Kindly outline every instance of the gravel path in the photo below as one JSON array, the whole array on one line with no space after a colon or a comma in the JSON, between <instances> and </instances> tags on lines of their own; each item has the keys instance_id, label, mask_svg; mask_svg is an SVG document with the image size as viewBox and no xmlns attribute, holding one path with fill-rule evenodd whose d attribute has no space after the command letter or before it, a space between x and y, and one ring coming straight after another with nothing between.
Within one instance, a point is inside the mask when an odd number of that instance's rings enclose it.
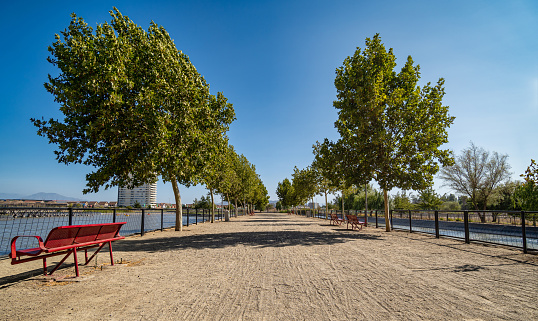
<instances>
[{"instance_id":1,"label":"gravel path","mask_svg":"<svg viewBox=\"0 0 538 321\"><path fill-rule=\"evenodd\" d=\"M40 276L40 261L12 266L8 260L0 260L0 320L538 320L538 257L505 248L464 243L460 241L395 231L389 233L370 227L358 232L328 225L328 221L287 215L262 213L247 217L233 218L231 222L206 223L188 227L182 232L171 231L148 233L143 237L135 236L114 243L114 258L122 263L113 267L107 266L107 253L99 254L97 265L81 268L82 278L77 282L52 281ZM58 270L58 276L74 274L73 264Z\"/></svg>"}]
</instances>

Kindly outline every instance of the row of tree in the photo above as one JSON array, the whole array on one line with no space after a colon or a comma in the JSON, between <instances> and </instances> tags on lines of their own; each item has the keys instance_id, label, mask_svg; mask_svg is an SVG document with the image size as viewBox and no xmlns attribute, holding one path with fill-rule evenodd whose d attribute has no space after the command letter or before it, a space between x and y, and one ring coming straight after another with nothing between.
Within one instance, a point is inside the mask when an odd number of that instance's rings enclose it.
<instances>
[{"instance_id":1,"label":"row of tree","mask_svg":"<svg viewBox=\"0 0 538 321\"><path fill-rule=\"evenodd\" d=\"M523 182L510 180L509 166L506 155L500 155L495 152L491 153L471 143L470 147L463 150L462 154L456 157L454 165L442 168L440 177L459 195L451 194L442 196L436 193L431 186L417 191L417 195L409 194L405 190L388 197L390 206L395 209L414 210L476 210L480 217L486 218L481 211L490 210L513 210L538 211L538 166L534 160L523 175L519 175L524 178ZM310 196L323 192L322 178L316 170L317 161L314 166L302 171L295 168L292 182L286 179L277 187L277 193L283 202L283 206L293 206L293 204L304 204L303 199L297 196L306 193ZM384 209L384 194L367 183L364 190L356 186L352 186L344 190L344 194L335 197L333 205L326 203L329 208L361 210L368 209ZM305 180L305 176L310 176L309 180Z\"/></svg>"},{"instance_id":2,"label":"row of tree","mask_svg":"<svg viewBox=\"0 0 538 321\"><path fill-rule=\"evenodd\" d=\"M338 120L334 123L341 137L336 143L326 139L321 143L317 142L314 146L315 162L310 166L319 173L323 194L332 190L340 190L344 196L347 190L360 186L366 186L374 179L383 191L385 212L389 210L388 193L392 188L411 189L423 189L432 185L433 177L439 169L439 164L445 166L453 163L449 150L440 149L440 146L448 141L446 128L455 120L448 113L448 106L441 105L444 91L442 78L433 86L429 83L421 87L417 84L420 78L420 69L409 56L400 72L395 71L396 59L392 49L387 50L381 41L381 37L377 34L371 39L367 37L364 52L358 47L353 56L345 58L343 65L336 70L335 86L337 90L337 100L332 104L338 111ZM388 221L386 227L387 231L392 230Z\"/></svg>"},{"instance_id":3,"label":"row of tree","mask_svg":"<svg viewBox=\"0 0 538 321\"><path fill-rule=\"evenodd\" d=\"M419 86L420 68L409 55L400 72L395 71L396 64L393 49L386 50L378 34L371 39L367 37L365 50L357 49L353 56L347 57L341 67L336 70L335 84L337 91L337 100L332 104L338 111L338 120L334 123L341 137L335 142L326 139L313 145L315 161L303 171L295 168L291 183L287 178L277 185L277 194L283 206L299 205L317 194L324 194L327 206L327 193L341 191L341 209L359 207L356 201L364 202L364 208L368 210L368 198L373 202L375 207L383 206L386 214L389 210L389 191L394 188L419 191L418 207L431 209L440 206L441 199L433 190L433 177L441 170L441 178L457 193L464 196L465 201L476 210L485 210L508 184L510 173L506 155L488 152L472 144L455 158L450 150L440 148L448 141L447 129L455 119L448 114L449 107L442 104L444 79L440 78L435 85ZM536 165L534 160L524 176L526 181L512 191L520 207L527 210L538 210L536 206L538 196L536 186L537 180ZM413 206L404 192L393 198L393 205L398 208ZM372 180L376 181L383 193L383 197L369 185ZM363 187L364 197L357 197ZM390 232L390 221L385 228Z\"/></svg>"},{"instance_id":4,"label":"row of tree","mask_svg":"<svg viewBox=\"0 0 538 321\"><path fill-rule=\"evenodd\" d=\"M212 216L212 223L214 219L214 209L215 205L214 198L215 193L219 194L227 201L229 205L233 202L235 210L236 217L237 215L238 206L246 207L247 211L252 211L256 208L263 211L269 202L268 192L256 170L255 166L249 162L243 154L239 155L236 153L233 146L229 145L220 155L211 162L211 166L214 170L207 176L204 182L209 191L211 200ZM225 221L229 220L229 210L225 215Z\"/></svg>"},{"instance_id":5,"label":"row of tree","mask_svg":"<svg viewBox=\"0 0 538 321\"><path fill-rule=\"evenodd\" d=\"M211 194L220 193L230 199L241 199L243 203L263 203L265 189L254 168L243 155L238 155L228 143L227 132L235 116L234 108L220 92L216 95L210 94L209 85L197 71L187 55L178 50L170 36L163 27L151 22L147 32L115 8L110 12L112 19L110 23L98 24L95 30L74 13L68 28L56 36L56 40L48 49L51 55L47 60L59 69L58 76L49 75L45 87L60 105L64 117L63 121L31 119L40 134L59 147L55 152L58 162L67 164L78 163L92 166L95 170L86 176L87 186L83 193L98 192L101 187L123 186L132 187L155 182L161 177L164 182L171 182L176 202L176 230L182 230L182 205L178 184L186 186L205 184Z\"/></svg>"}]
</instances>

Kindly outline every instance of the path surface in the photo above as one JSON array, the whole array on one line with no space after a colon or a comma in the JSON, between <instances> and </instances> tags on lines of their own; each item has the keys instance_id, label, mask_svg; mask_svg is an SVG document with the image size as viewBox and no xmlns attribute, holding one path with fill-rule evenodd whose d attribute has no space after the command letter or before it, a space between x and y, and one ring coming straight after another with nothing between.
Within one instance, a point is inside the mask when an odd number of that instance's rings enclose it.
<instances>
[{"instance_id":1,"label":"path surface","mask_svg":"<svg viewBox=\"0 0 538 321\"><path fill-rule=\"evenodd\" d=\"M188 227L182 232L166 231L131 237L113 244L115 259L124 263L111 267L100 268L107 260L107 252L98 256L98 265L80 269L84 276L80 282L45 282L42 277L30 277L40 271L39 262L11 266L8 260L0 260L0 320L538 320L538 257L515 250L475 244L465 244L460 241L395 231L390 233L370 227L358 232L328 225L327 221L282 214L259 214L249 217L233 218L231 222L206 223ZM59 274L74 274L73 265L58 270Z\"/></svg>"}]
</instances>

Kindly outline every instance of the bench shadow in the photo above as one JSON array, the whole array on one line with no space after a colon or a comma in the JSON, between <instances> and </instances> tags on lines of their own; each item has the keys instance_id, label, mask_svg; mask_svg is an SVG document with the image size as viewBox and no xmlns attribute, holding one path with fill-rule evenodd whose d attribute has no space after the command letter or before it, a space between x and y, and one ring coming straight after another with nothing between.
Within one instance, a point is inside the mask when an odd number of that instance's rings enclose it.
<instances>
[{"instance_id":1,"label":"bench shadow","mask_svg":"<svg viewBox=\"0 0 538 321\"><path fill-rule=\"evenodd\" d=\"M39 275L43 275L43 271L42 267L37 269L31 270L16 274L3 277L0 277L0 290L8 287L18 282L23 281L28 279Z\"/></svg>"},{"instance_id":2,"label":"bench shadow","mask_svg":"<svg viewBox=\"0 0 538 321\"><path fill-rule=\"evenodd\" d=\"M39 276L43 276L43 268L40 267L35 269L3 277L0 277L0 290L11 286L19 282L23 281L27 281L35 277ZM70 262L64 262L61 267L58 271L67 269L71 269L75 267L75 264ZM56 266L58 259L53 261L47 261L49 267L48 269L50 273L52 267Z\"/></svg>"},{"instance_id":3,"label":"bench shadow","mask_svg":"<svg viewBox=\"0 0 538 321\"><path fill-rule=\"evenodd\" d=\"M229 233L201 234L185 236L174 236L160 237L148 239L140 238L119 241L114 245L114 250L129 252L143 251L148 252L162 252L170 250L217 248L222 248L240 245L263 247L283 247L300 245L304 246L325 245L341 244L355 240L381 240L380 236L363 233L343 232L316 232L286 231L274 232L269 231L259 232L245 232Z\"/></svg>"}]
</instances>

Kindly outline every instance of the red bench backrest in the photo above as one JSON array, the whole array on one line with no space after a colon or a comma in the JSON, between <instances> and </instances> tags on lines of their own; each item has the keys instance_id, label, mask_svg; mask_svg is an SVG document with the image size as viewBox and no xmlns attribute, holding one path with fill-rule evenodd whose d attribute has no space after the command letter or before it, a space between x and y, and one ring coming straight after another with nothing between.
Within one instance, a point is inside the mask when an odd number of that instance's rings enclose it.
<instances>
[{"instance_id":1,"label":"red bench backrest","mask_svg":"<svg viewBox=\"0 0 538 321\"><path fill-rule=\"evenodd\" d=\"M118 223L93 224L85 225L62 226L51 229L44 243L45 248L54 248L73 245L74 244L89 242L108 239L118 236L120 228L127 222L122 222Z\"/></svg>"}]
</instances>

